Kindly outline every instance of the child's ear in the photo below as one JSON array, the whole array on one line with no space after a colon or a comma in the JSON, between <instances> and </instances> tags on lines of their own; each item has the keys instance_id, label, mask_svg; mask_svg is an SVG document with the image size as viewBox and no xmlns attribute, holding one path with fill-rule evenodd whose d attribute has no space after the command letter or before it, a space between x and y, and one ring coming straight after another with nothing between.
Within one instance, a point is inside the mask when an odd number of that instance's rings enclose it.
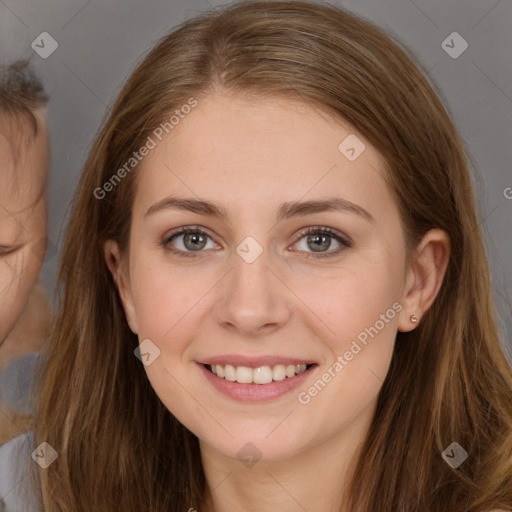
<instances>
[{"instance_id":1,"label":"child's ear","mask_svg":"<svg viewBox=\"0 0 512 512\"><path fill-rule=\"evenodd\" d=\"M128 270L125 267L124 260L122 260L117 242L109 239L104 245L104 254L107 265L112 275L114 282L119 294L128 324L133 333L138 335L138 329L133 301L132 293Z\"/></svg>"}]
</instances>

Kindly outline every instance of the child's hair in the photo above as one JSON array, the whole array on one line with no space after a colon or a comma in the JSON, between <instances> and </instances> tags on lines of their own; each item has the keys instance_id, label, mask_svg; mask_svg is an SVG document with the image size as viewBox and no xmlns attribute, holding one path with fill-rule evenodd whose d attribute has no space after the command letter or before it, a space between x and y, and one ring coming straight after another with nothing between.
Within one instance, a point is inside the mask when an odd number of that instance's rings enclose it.
<instances>
[{"instance_id":1,"label":"child's hair","mask_svg":"<svg viewBox=\"0 0 512 512\"><path fill-rule=\"evenodd\" d=\"M33 128L33 134L37 136L38 130L38 123L34 113L37 109L44 107L48 101L48 97L40 80L30 68L28 60L20 60L11 64L0 66L0 114L7 115L13 118L22 117L30 121Z\"/></svg>"},{"instance_id":2,"label":"child's hair","mask_svg":"<svg viewBox=\"0 0 512 512\"><path fill-rule=\"evenodd\" d=\"M442 103L406 50L376 26L340 8L301 1L250 1L232 5L187 21L159 42L127 80L91 149L77 189L64 242L59 270L61 307L44 353L36 418L36 445L47 441L59 454L50 468L38 471L45 511L184 511L201 506L206 488L197 438L174 418L158 398L134 352L139 342L129 328L102 249L107 239L116 239L122 251L127 251L137 169L113 181L113 176L154 131L191 97L200 99L219 92L299 100L350 123L386 158L386 179L399 210L406 243L407 263L411 263L416 246L427 231L436 227L448 232L451 244L450 262L438 296L416 329L397 334L393 358L379 397L376 412L350 487L349 512L479 512L497 507L512 508L512 371L496 325L487 260L465 147ZM440 455L454 441L469 453L467 460L455 470ZM95 194L108 181L111 185L106 196Z\"/></svg>"},{"instance_id":3,"label":"child's hair","mask_svg":"<svg viewBox=\"0 0 512 512\"><path fill-rule=\"evenodd\" d=\"M0 65L0 130L10 143L14 165L18 161L20 152L25 144L38 135L42 127L35 113L46 105L48 101L48 97L40 80L29 65L29 60L19 60L8 65Z\"/></svg>"}]
</instances>

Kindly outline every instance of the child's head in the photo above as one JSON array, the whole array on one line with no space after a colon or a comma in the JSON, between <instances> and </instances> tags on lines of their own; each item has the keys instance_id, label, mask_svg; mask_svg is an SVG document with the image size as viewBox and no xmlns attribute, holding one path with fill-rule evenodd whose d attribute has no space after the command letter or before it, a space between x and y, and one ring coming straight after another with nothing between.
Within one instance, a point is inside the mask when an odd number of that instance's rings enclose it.
<instances>
[{"instance_id":1,"label":"child's head","mask_svg":"<svg viewBox=\"0 0 512 512\"><path fill-rule=\"evenodd\" d=\"M379 29L339 8L302 2L247 2L190 21L161 41L129 78L92 147L82 175L63 246L60 274L65 299L48 348L49 359L41 383L38 442L48 441L60 454L56 462L41 474L48 505L58 499L60 508L128 509L183 510L200 505L206 487L204 467L230 468L238 478L269 478L261 469L305 464L307 479L323 473L321 452L335 465L355 446L364 450L352 490L355 506L346 510L440 510L451 496L469 495L474 488L444 462L439 453L455 439L469 451L497 444L498 432L487 432L482 446L465 414L468 406L477 425L486 413L512 418L503 381L511 378L490 311L489 277L464 147L441 101L412 60ZM489 451L479 454L493 469L506 465ZM250 469L237 460L247 457L262 463ZM476 462L467 471L483 479ZM63 486L52 496L52 479ZM275 382L252 384L250 379L270 379ZM425 508L414 506L418 495Z\"/></svg>"},{"instance_id":2,"label":"child's head","mask_svg":"<svg viewBox=\"0 0 512 512\"><path fill-rule=\"evenodd\" d=\"M4 341L22 312L41 268L46 246L47 214L46 191L48 160L48 139L44 109L47 100L40 82L28 68L26 62L18 62L11 65L0 67L0 273L0 344Z\"/></svg>"}]
</instances>

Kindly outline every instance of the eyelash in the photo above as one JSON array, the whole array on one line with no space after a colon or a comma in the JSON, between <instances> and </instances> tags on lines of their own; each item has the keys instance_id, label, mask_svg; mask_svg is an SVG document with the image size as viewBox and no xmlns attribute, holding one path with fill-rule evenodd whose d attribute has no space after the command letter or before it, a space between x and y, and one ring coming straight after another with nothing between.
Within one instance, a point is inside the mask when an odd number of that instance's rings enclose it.
<instances>
[{"instance_id":1,"label":"eyelash","mask_svg":"<svg viewBox=\"0 0 512 512\"><path fill-rule=\"evenodd\" d=\"M3 256L9 255L17 249L17 247L12 247L0 246L0 257Z\"/></svg>"},{"instance_id":2,"label":"eyelash","mask_svg":"<svg viewBox=\"0 0 512 512\"><path fill-rule=\"evenodd\" d=\"M309 253L309 255L303 257L316 259L336 256L345 249L353 246L352 242L350 240L343 237L330 228L324 227L310 227L300 232L301 233L295 244L305 236L315 234L326 235L333 238L341 244L341 247L333 251L325 253ZM162 246L168 251L181 257L192 258L200 257L200 255L190 251L189 252L172 249L166 246L174 238L181 235L198 233L210 238L212 238L207 231L199 227L184 227L186 228L181 228L167 236L162 241ZM204 251L195 251L199 253Z\"/></svg>"}]
</instances>

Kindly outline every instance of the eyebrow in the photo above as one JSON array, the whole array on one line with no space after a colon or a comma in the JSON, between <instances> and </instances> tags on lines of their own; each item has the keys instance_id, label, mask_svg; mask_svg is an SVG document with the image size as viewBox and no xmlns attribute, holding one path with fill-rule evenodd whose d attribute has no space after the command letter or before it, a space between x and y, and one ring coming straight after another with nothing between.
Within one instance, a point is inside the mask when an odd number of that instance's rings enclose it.
<instances>
[{"instance_id":1,"label":"eyebrow","mask_svg":"<svg viewBox=\"0 0 512 512\"><path fill-rule=\"evenodd\" d=\"M296 217L300 217L321 212L336 211L347 212L355 214L365 219L370 222L374 223L375 219L369 212L360 206L345 199L336 197L322 200L314 200L299 202L286 202L280 205L276 217L277 222ZM219 205L209 201L190 198L181 198L169 196L152 205L145 214L145 218L163 210L174 209L192 212L202 215L214 217L225 222L229 217L227 210Z\"/></svg>"}]
</instances>

